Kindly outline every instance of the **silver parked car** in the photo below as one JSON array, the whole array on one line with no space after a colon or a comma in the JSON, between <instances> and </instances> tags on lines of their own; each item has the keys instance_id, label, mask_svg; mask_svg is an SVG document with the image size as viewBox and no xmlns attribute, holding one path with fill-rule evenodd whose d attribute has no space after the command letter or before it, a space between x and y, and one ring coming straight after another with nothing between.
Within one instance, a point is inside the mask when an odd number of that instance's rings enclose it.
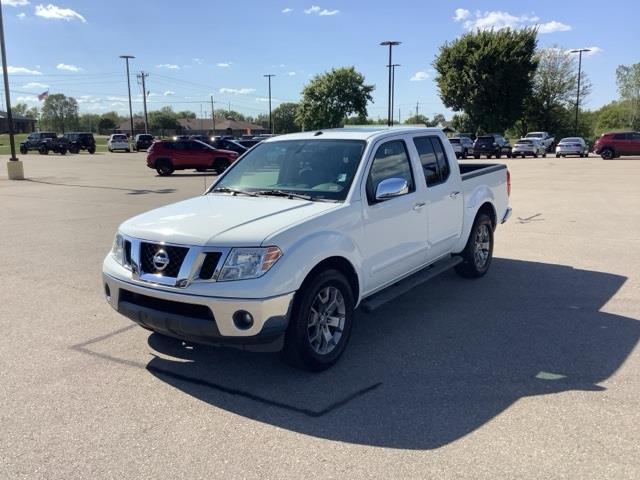
<instances>
[{"instance_id":1,"label":"silver parked car","mask_svg":"<svg viewBox=\"0 0 640 480\"><path fill-rule=\"evenodd\" d=\"M577 155L581 157L588 157L589 148L585 140L581 137L568 137L560 140L555 150L556 158L563 157L570 155Z\"/></svg>"},{"instance_id":2,"label":"silver parked car","mask_svg":"<svg viewBox=\"0 0 640 480\"><path fill-rule=\"evenodd\" d=\"M474 152L473 141L469 137L461 136L462 137L448 138L451 144L457 158L461 158L465 159L469 156L473 156Z\"/></svg>"},{"instance_id":3,"label":"silver parked car","mask_svg":"<svg viewBox=\"0 0 640 480\"><path fill-rule=\"evenodd\" d=\"M546 158L546 149L545 145L541 141L536 138L523 138L518 140L512 148L512 157L520 156L523 158L530 155L530 156L537 157L540 155Z\"/></svg>"}]
</instances>

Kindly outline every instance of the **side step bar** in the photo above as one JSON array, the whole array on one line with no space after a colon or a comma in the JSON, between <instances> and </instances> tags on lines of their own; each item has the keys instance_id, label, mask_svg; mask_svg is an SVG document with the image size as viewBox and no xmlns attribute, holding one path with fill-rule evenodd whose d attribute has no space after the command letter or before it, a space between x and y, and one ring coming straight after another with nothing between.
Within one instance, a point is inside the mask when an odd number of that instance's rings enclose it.
<instances>
[{"instance_id":1,"label":"side step bar","mask_svg":"<svg viewBox=\"0 0 640 480\"><path fill-rule=\"evenodd\" d=\"M452 257L441 260L419 271L404 279L365 299L361 302L360 307L364 312L368 313L372 312L380 307L428 281L446 271L463 262L462 256L452 256Z\"/></svg>"}]
</instances>

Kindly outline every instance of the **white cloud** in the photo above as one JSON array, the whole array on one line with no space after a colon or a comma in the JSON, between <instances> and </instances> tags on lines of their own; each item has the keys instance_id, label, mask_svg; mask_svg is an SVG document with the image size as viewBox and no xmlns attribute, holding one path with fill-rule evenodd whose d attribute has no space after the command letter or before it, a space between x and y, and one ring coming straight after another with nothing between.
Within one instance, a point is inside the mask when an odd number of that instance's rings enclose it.
<instances>
[{"instance_id":1,"label":"white cloud","mask_svg":"<svg viewBox=\"0 0 640 480\"><path fill-rule=\"evenodd\" d=\"M332 10L324 9L318 6L314 5L312 5L309 9L305 9L304 12L306 14L315 14L321 16L333 16L339 13L339 10Z\"/></svg>"},{"instance_id":2,"label":"white cloud","mask_svg":"<svg viewBox=\"0 0 640 480\"><path fill-rule=\"evenodd\" d=\"M108 101L117 102L126 102L128 101L128 97L118 96L109 96L106 98Z\"/></svg>"},{"instance_id":3,"label":"white cloud","mask_svg":"<svg viewBox=\"0 0 640 480\"><path fill-rule=\"evenodd\" d=\"M72 9L62 8L52 4L48 4L46 7L41 4L35 7L35 15L47 19L71 21L76 19L86 24L86 19L80 14Z\"/></svg>"},{"instance_id":4,"label":"white cloud","mask_svg":"<svg viewBox=\"0 0 640 480\"><path fill-rule=\"evenodd\" d=\"M220 88L218 93L224 93L236 95L246 95L256 91L255 89L251 88L242 88L238 89L232 88Z\"/></svg>"},{"instance_id":5,"label":"white cloud","mask_svg":"<svg viewBox=\"0 0 640 480\"><path fill-rule=\"evenodd\" d=\"M295 76L296 74L296 72L295 71L291 71L286 74L289 76Z\"/></svg>"},{"instance_id":6,"label":"white cloud","mask_svg":"<svg viewBox=\"0 0 640 480\"><path fill-rule=\"evenodd\" d=\"M41 72L37 70L32 70L24 67L20 67L8 66L7 69L9 74L21 74L38 75L42 75L42 72Z\"/></svg>"},{"instance_id":7,"label":"white cloud","mask_svg":"<svg viewBox=\"0 0 640 480\"><path fill-rule=\"evenodd\" d=\"M55 67L59 70L74 72L78 72L82 70L82 68L75 65L60 63Z\"/></svg>"},{"instance_id":8,"label":"white cloud","mask_svg":"<svg viewBox=\"0 0 640 480\"><path fill-rule=\"evenodd\" d=\"M94 95L82 95L79 97L77 97L77 102L84 105L100 103L102 100L101 98L93 96Z\"/></svg>"},{"instance_id":9,"label":"white cloud","mask_svg":"<svg viewBox=\"0 0 640 480\"><path fill-rule=\"evenodd\" d=\"M164 96L171 96L175 95L175 92L170 90L168 90L163 93Z\"/></svg>"},{"instance_id":10,"label":"white cloud","mask_svg":"<svg viewBox=\"0 0 640 480\"><path fill-rule=\"evenodd\" d=\"M256 102L261 103L268 103L269 101L269 97L259 97L255 99ZM271 99L272 103L279 103L282 101L280 100L272 97Z\"/></svg>"},{"instance_id":11,"label":"white cloud","mask_svg":"<svg viewBox=\"0 0 640 480\"><path fill-rule=\"evenodd\" d=\"M203 64L203 60L199 58L193 58L193 60L196 64L201 65Z\"/></svg>"},{"instance_id":12,"label":"white cloud","mask_svg":"<svg viewBox=\"0 0 640 480\"><path fill-rule=\"evenodd\" d=\"M417 71L410 79L410 81L415 82L420 82L428 79L429 78L429 74L425 71Z\"/></svg>"},{"instance_id":13,"label":"white cloud","mask_svg":"<svg viewBox=\"0 0 640 480\"><path fill-rule=\"evenodd\" d=\"M281 13L287 14L288 13L293 12L293 9L291 8L286 8L282 10Z\"/></svg>"},{"instance_id":14,"label":"white cloud","mask_svg":"<svg viewBox=\"0 0 640 480\"><path fill-rule=\"evenodd\" d=\"M180 66L175 64L170 64L166 63L168 64L160 64L156 65L156 68L163 68L175 70L179 70L180 68Z\"/></svg>"},{"instance_id":15,"label":"white cloud","mask_svg":"<svg viewBox=\"0 0 640 480\"><path fill-rule=\"evenodd\" d=\"M538 25L538 32L542 34L547 33L559 32L564 31L568 31L572 29L572 27L568 25L554 20Z\"/></svg>"},{"instance_id":16,"label":"white cloud","mask_svg":"<svg viewBox=\"0 0 640 480\"><path fill-rule=\"evenodd\" d=\"M22 13L20 13L16 16L20 19L22 19L26 18L26 15L23 11Z\"/></svg>"},{"instance_id":17,"label":"white cloud","mask_svg":"<svg viewBox=\"0 0 640 480\"><path fill-rule=\"evenodd\" d=\"M37 82L30 82L25 84L22 88L29 89L45 89L49 87L49 85L43 83Z\"/></svg>"},{"instance_id":18,"label":"white cloud","mask_svg":"<svg viewBox=\"0 0 640 480\"><path fill-rule=\"evenodd\" d=\"M544 23L540 23L540 18L533 13L529 14L516 15L503 11L486 11L482 12L477 10L473 15L467 9L456 9L453 19L457 22L463 22L463 26L467 31L480 30L499 30L507 28L514 29L519 29L527 27L537 27L540 34L572 30L571 26L555 20L552 20Z\"/></svg>"},{"instance_id":19,"label":"white cloud","mask_svg":"<svg viewBox=\"0 0 640 480\"><path fill-rule=\"evenodd\" d=\"M453 18L456 22L464 20L468 18L471 14L469 10L461 8L459 8L455 10L455 15Z\"/></svg>"},{"instance_id":20,"label":"white cloud","mask_svg":"<svg viewBox=\"0 0 640 480\"><path fill-rule=\"evenodd\" d=\"M38 102L38 98L36 96L32 96L29 95L25 96L20 96L16 98L17 102Z\"/></svg>"},{"instance_id":21,"label":"white cloud","mask_svg":"<svg viewBox=\"0 0 640 480\"><path fill-rule=\"evenodd\" d=\"M2 4L9 6L16 7L29 5L31 1L27 0L2 0Z\"/></svg>"},{"instance_id":22,"label":"white cloud","mask_svg":"<svg viewBox=\"0 0 640 480\"><path fill-rule=\"evenodd\" d=\"M223 68L227 68L231 66L231 62L221 62L216 64L218 65L216 66Z\"/></svg>"},{"instance_id":23,"label":"white cloud","mask_svg":"<svg viewBox=\"0 0 640 480\"><path fill-rule=\"evenodd\" d=\"M591 46L593 47L587 47L590 51L584 53L588 56L592 56L597 55L604 52L605 51L601 48L596 46Z\"/></svg>"}]
</instances>

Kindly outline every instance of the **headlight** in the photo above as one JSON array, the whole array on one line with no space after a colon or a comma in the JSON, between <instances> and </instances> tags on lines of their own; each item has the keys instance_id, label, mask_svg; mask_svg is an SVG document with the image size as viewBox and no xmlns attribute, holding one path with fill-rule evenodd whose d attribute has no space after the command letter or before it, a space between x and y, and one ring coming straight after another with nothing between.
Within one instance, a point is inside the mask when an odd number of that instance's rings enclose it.
<instances>
[{"instance_id":1,"label":"headlight","mask_svg":"<svg viewBox=\"0 0 640 480\"><path fill-rule=\"evenodd\" d=\"M120 265L124 264L124 240L123 236L118 232L115 236L112 248L111 253L116 260Z\"/></svg>"},{"instance_id":2,"label":"headlight","mask_svg":"<svg viewBox=\"0 0 640 480\"><path fill-rule=\"evenodd\" d=\"M277 247L267 247L263 248L233 248L229 254L219 275L218 281L225 281L258 278L267 272L277 261L282 255L281 250Z\"/></svg>"}]
</instances>

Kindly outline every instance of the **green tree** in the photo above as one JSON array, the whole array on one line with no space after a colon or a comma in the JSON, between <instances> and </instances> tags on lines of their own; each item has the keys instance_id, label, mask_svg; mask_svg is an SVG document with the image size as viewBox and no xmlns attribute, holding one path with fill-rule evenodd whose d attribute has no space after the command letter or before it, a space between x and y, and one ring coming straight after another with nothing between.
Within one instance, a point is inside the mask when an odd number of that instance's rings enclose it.
<instances>
[{"instance_id":1,"label":"green tree","mask_svg":"<svg viewBox=\"0 0 640 480\"><path fill-rule=\"evenodd\" d=\"M628 120L628 124L635 130L640 130L640 62L629 66L621 65L616 69L616 80L619 93L625 109L627 110Z\"/></svg>"},{"instance_id":2,"label":"green tree","mask_svg":"<svg viewBox=\"0 0 640 480\"><path fill-rule=\"evenodd\" d=\"M352 67L344 67L333 69L323 74L315 76L304 88L302 93L303 97L297 112L297 121L305 130L336 127L342 126L349 115L355 114L363 117L367 117L367 103L373 100L371 95L376 86L366 85L364 76Z\"/></svg>"},{"instance_id":3,"label":"green tree","mask_svg":"<svg viewBox=\"0 0 640 480\"><path fill-rule=\"evenodd\" d=\"M463 113L461 114L454 114L451 121L451 127L458 132L463 133L473 134L475 135L478 130L478 125L472 122L469 116Z\"/></svg>"},{"instance_id":4,"label":"green tree","mask_svg":"<svg viewBox=\"0 0 640 480\"><path fill-rule=\"evenodd\" d=\"M62 133L71 129L77 128L78 120L78 102L72 97L68 97L63 94L52 94L47 97L42 108L41 117L41 122L47 129L51 129Z\"/></svg>"},{"instance_id":5,"label":"green tree","mask_svg":"<svg viewBox=\"0 0 640 480\"><path fill-rule=\"evenodd\" d=\"M537 63L535 57L537 29L527 28L519 30L504 29L499 31L489 30L466 33L454 41L446 43L442 46L433 65L436 71L436 81L443 104L457 112L461 111L467 114L474 125L486 131L503 131L520 118L523 111L525 99L531 95L533 78Z\"/></svg>"},{"instance_id":6,"label":"green tree","mask_svg":"<svg viewBox=\"0 0 640 480\"><path fill-rule=\"evenodd\" d=\"M171 109L173 108L167 106L155 111L149 112L148 116L149 118L149 125L152 130L180 130L180 125L177 114Z\"/></svg>"},{"instance_id":7,"label":"green tree","mask_svg":"<svg viewBox=\"0 0 640 480\"><path fill-rule=\"evenodd\" d=\"M221 120L230 119L238 121L246 121L246 117L242 114L238 112L233 110L221 109L216 109L215 112L215 118Z\"/></svg>"},{"instance_id":8,"label":"green tree","mask_svg":"<svg viewBox=\"0 0 640 480\"><path fill-rule=\"evenodd\" d=\"M12 106L12 113L15 115L21 116L25 116L26 113L28 109L28 105L24 103L18 103Z\"/></svg>"},{"instance_id":9,"label":"green tree","mask_svg":"<svg viewBox=\"0 0 640 480\"><path fill-rule=\"evenodd\" d=\"M406 119L404 123L406 124L413 125L420 125L418 124L425 125L425 126L430 123L429 118L424 115L420 114L418 115L414 115Z\"/></svg>"},{"instance_id":10,"label":"green tree","mask_svg":"<svg viewBox=\"0 0 640 480\"><path fill-rule=\"evenodd\" d=\"M177 118L182 119L195 119L197 118L196 113L186 110L184 111L180 111L176 113Z\"/></svg>"},{"instance_id":11,"label":"green tree","mask_svg":"<svg viewBox=\"0 0 640 480\"><path fill-rule=\"evenodd\" d=\"M298 105L297 103L287 102L289 103L282 103L272 111L272 117L274 132L279 133L288 133L297 132L302 130L296 120Z\"/></svg>"},{"instance_id":12,"label":"green tree","mask_svg":"<svg viewBox=\"0 0 640 480\"><path fill-rule=\"evenodd\" d=\"M79 116L79 125L78 123L79 130L90 132L97 132L98 130L99 124L101 117L99 114L88 113L84 113Z\"/></svg>"},{"instance_id":13,"label":"green tree","mask_svg":"<svg viewBox=\"0 0 640 480\"><path fill-rule=\"evenodd\" d=\"M596 113L597 117L594 128L594 135L598 136L605 132L619 130L631 130L632 126L630 123L629 110L629 106L621 101L614 101L600 108Z\"/></svg>"}]
</instances>

